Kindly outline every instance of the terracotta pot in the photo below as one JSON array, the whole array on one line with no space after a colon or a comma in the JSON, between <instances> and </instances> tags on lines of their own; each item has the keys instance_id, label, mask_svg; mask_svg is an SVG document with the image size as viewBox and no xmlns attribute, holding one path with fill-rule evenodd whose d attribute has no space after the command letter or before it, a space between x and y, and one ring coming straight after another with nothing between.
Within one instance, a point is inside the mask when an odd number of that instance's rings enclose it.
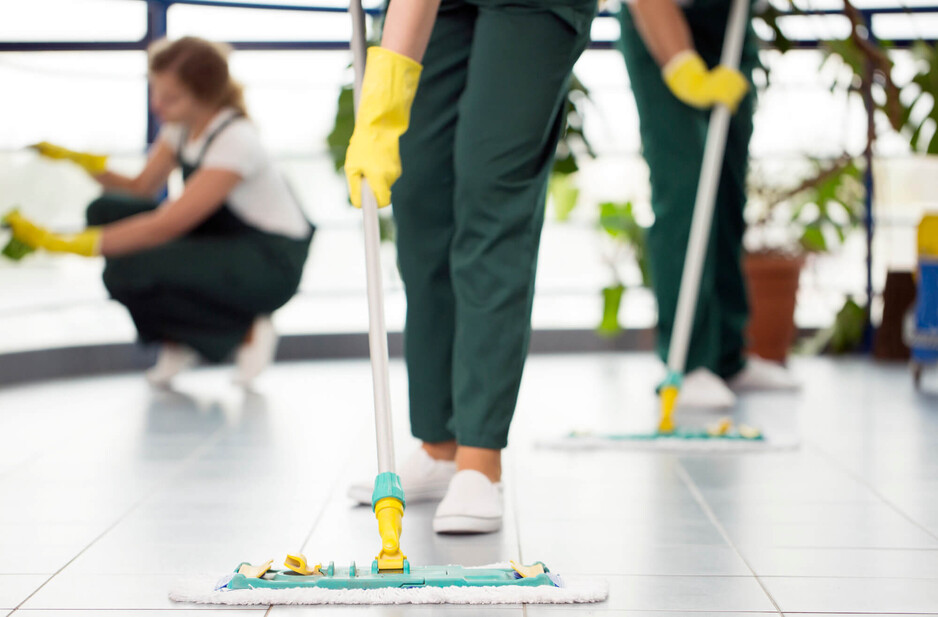
<instances>
[{"instance_id":1,"label":"terracotta pot","mask_svg":"<svg viewBox=\"0 0 938 617\"><path fill-rule=\"evenodd\" d=\"M747 331L748 351L763 358L778 362L784 362L795 337L794 312L800 276L805 258L784 255L755 253L746 255L742 263L747 282L750 305L750 319Z\"/></svg>"}]
</instances>

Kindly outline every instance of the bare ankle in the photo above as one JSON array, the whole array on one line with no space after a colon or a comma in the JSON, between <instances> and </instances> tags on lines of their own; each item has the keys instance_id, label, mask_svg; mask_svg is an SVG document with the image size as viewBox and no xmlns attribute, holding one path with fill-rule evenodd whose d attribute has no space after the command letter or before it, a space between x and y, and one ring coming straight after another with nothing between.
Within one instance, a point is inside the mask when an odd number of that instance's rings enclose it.
<instances>
[{"instance_id":1,"label":"bare ankle","mask_svg":"<svg viewBox=\"0 0 938 617\"><path fill-rule=\"evenodd\" d=\"M455 440L440 442L435 443L423 442L421 447L429 456L435 460L446 461L451 461L455 460L458 446Z\"/></svg>"},{"instance_id":2,"label":"bare ankle","mask_svg":"<svg viewBox=\"0 0 938 617\"><path fill-rule=\"evenodd\" d=\"M473 470L478 471L486 476L491 482L496 483L501 481L501 450L495 449L481 448L465 446L459 446L456 452L455 458L458 471L469 470Z\"/></svg>"}]
</instances>

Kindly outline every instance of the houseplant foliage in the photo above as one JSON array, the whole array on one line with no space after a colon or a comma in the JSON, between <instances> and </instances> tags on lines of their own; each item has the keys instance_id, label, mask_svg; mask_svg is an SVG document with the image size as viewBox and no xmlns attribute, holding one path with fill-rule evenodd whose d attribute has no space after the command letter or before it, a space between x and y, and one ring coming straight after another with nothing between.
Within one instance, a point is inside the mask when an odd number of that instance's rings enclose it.
<instances>
[{"instance_id":1,"label":"houseplant foliage","mask_svg":"<svg viewBox=\"0 0 938 617\"><path fill-rule=\"evenodd\" d=\"M604 261L609 270L611 283L602 289L603 308L601 321L597 329L598 334L608 337L617 336L622 330L618 316L624 295L628 288L627 277L622 275L623 266L633 262L640 274L641 286L650 287L651 282L646 240L647 228L637 221L632 202L604 202L599 205L599 228L608 241L609 250L604 256Z\"/></svg>"},{"instance_id":2,"label":"houseplant foliage","mask_svg":"<svg viewBox=\"0 0 938 617\"><path fill-rule=\"evenodd\" d=\"M832 90L846 90L849 96L860 97L867 105L869 116L863 158L867 173L872 165L876 141L881 131L892 131L907 138L910 151L938 155L938 53L933 42L915 41L909 50L915 63L914 76L902 82L897 78L893 59L894 47L889 42L875 39L862 12L849 0L843 0L842 13L851 26L846 38L821 41L820 48L825 54L825 65L835 64L849 69L848 80L837 80L831 86ZM862 306L849 296L832 325L806 344L807 349L840 352L856 349L861 342L867 328L857 328L857 319L868 320L868 306ZM800 9L790 0L772 0L761 17L774 33L773 47L783 52L793 47L778 24L784 16L811 13ZM804 248L812 250L812 239L824 242L829 241L814 229ZM815 183L820 184L826 171L818 170L819 177ZM860 212L856 212L856 227L861 223Z\"/></svg>"},{"instance_id":3,"label":"houseplant foliage","mask_svg":"<svg viewBox=\"0 0 938 617\"><path fill-rule=\"evenodd\" d=\"M811 160L806 179L793 186L779 186L766 182L766 175L756 165L750 175L747 212L748 225L745 240L746 252L743 265L750 296L750 320L747 335L750 352L761 357L781 362L785 360L795 334L794 313L800 274L807 256L836 250L861 222L865 194L862 178L862 161L845 154L834 161ZM829 334L845 340L855 327ZM848 325L847 321L838 318L834 324ZM840 347L845 349L851 345L845 342Z\"/></svg>"}]
</instances>

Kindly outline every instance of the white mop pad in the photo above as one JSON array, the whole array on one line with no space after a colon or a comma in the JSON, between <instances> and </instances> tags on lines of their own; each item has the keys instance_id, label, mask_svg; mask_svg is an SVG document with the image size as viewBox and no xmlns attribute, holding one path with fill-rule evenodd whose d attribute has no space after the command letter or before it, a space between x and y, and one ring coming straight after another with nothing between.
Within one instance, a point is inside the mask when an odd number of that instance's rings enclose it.
<instances>
[{"instance_id":1,"label":"white mop pad","mask_svg":"<svg viewBox=\"0 0 938 617\"><path fill-rule=\"evenodd\" d=\"M546 449L573 450L615 450L707 453L722 454L768 452L795 450L800 447L800 442L796 439L783 440L766 438L759 440L729 439L694 439L667 437L658 437L651 439L629 439L622 436L593 433L574 433L558 439L537 442L536 447Z\"/></svg>"},{"instance_id":2,"label":"white mop pad","mask_svg":"<svg viewBox=\"0 0 938 617\"><path fill-rule=\"evenodd\" d=\"M541 586L533 587L511 586L464 587L426 587L406 589L392 588L363 590L357 589L331 590L311 587L283 589L262 588L247 590L215 591L219 576L202 576L183 579L171 590L169 596L172 601L205 604L242 605L254 606L336 604L350 605L393 604L465 604L480 605L503 604L562 604L602 602L608 597L608 583L592 577L563 578L563 587ZM494 564L481 567L488 568L507 568L509 564Z\"/></svg>"}]
</instances>

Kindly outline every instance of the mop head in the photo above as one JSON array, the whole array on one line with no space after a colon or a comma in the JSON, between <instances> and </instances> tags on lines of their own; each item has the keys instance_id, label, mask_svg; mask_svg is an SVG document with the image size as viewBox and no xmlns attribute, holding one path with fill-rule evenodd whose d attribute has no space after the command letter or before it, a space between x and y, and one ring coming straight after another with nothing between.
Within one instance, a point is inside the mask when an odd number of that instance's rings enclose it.
<instances>
[{"instance_id":1,"label":"mop head","mask_svg":"<svg viewBox=\"0 0 938 617\"><path fill-rule=\"evenodd\" d=\"M543 567L523 577L517 568L509 564L495 564L478 567L446 566L414 566L406 571L384 573L356 570L354 563L348 568L336 568L331 564L313 576L301 576L289 571L275 570L243 564L237 570L256 575L260 570L262 577L246 576L237 571L220 578L209 576L181 581L168 595L173 601L204 604L241 605L250 606L335 604L350 605L373 604L560 604L602 602L609 596L606 582L587 577L577 580L565 580ZM542 564L520 568L524 571Z\"/></svg>"},{"instance_id":2,"label":"mop head","mask_svg":"<svg viewBox=\"0 0 938 617\"><path fill-rule=\"evenodd\" d=\"M538 443L542 448L580 450L609 449L669 451L680 452L724 452L728 453L790 450L799 448L798 440L781 441L769 439L760 430L744 425L734 426L730 419L724 418L714 425L705 429L676 428L673 432L631 433L602 433L586 431L573 431L559 440Z\"/></svg>"}]
</instances>

